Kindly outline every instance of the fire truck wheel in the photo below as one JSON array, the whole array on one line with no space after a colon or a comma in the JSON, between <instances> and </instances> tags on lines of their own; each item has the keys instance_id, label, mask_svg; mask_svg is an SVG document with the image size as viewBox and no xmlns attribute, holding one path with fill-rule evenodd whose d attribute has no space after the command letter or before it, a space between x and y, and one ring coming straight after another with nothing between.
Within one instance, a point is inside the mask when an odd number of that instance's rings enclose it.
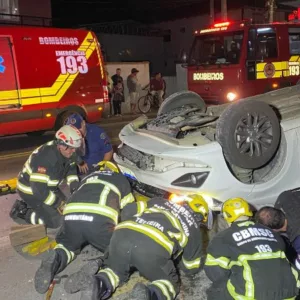
<instances>
[{"instance_id":1,"label":"fire truck wheel","mask_svg":"<svg viewBox=\"0 0 300 300\"><path fill-rule=\"evenodd\" d=\"M202 112L206 112L206 105L203 99L197 94L191 91L180 91L169 96L165 99L159 109L157 114L158 116L169 112L177 108L179 108L183 106L190 105L196 107L198 107Z\"/></svg>"},{"instance_id":2,"label":"fire truck wheel","mask_svg":"<svg viewBox=\"0 0 300 300\"><path fill-rule=\"evenodd\" d=\"M280 142L281 132L279 120L274 110L269 105L264 102L253 100L244 100L230 105L221 115L217 123L217 140L222 147L225 158L230 163L236 166L247 169L257 169L267 164L277 152Z\"/></svg>"}]
</instances>

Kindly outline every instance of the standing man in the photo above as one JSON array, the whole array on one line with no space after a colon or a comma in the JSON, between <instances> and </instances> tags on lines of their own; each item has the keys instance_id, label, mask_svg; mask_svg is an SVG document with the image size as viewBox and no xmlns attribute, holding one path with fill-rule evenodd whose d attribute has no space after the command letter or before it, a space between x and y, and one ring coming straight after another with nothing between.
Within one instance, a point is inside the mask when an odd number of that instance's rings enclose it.
<instances>
[{"instance_id":1,"label":"standing man","mask_svg":"<svg viewBox=\"0 0 300 300\"><path fill-rule=\"evenodd\" d=\"M213 238L209 244L207 251L207 257L204 268L207 276L213 283L211 287L208 291L208 300L230 300L234 299L261 300L269 299L275 300L294 299L298 293L299 282L298 280L299 274L291 266L285 255L285 245L280 235L265 226L260 224L256 224L250 220L253 214L250 210L249 204L243 198L235 198L225 201L221 211L225 219L231 227L221 232Z\"/></svg>"},{"instance_id":2,"label":"standing man","mask_svg":"<svg viewBox=\"0 0 300 300\"><path fill-rule=\"evenodd\" d=\"M201 258L202 252L202 235L200 229L201 224L207 224L211 215L204 199L198 195L192 195L176 203L162 198L154 198L145 203L141 201L127 205L123 210L121 216L122 221L115 229L109 247L109 256L104 269L100 270L98 274L91 276L89 280L85 277L85 282L91 284L84 286L83 282L74 279L73 284L82 288L82 300L105 299L109 298L118 286L128 280L132 268L137 269L143 277L151 281L149 285L138 283L134 288L130 296L130 300L170 300L175 299L179 291L180 284L178 274L174 262L178 258L180 261L179 265L187 275L194 275L198 273L203 262Z\"/></svg>"},{"instance_id":3,"label":"standing man","mask_svg":"<svg viewBox=\"0 0 300 300\"><path fill-rule=\"evenodd\" d=\"M79 181L77 174L77 168L75 162L73 164L70 159L73 154L82 144L82 135L78 129L69 125L65 125L56 132L56 140L47 143L39 147L30 155L18 177L17 187L17 191L23 201L17 200L13 206L9 216L14 219L21 218L30 224L44 224L50 228L56 228L60 226L61 215L65 202L65 196L59 188L59 184L65 179L70 187L71 193L78 187Z\"/></svg>"},{"instance_id":4,"label":"standing man","mask_svg":"<svg viewBox=\"0 0 300 300\"><path fill-rule=\"evenodd\" d=\"M118 83L119 82L121 81L123 85L123 89L124 88L123 77L122 79L121 73L121 69L119 68L116 69L116 74L114 74L111 78L113 82L113 84L115 87Z\"/></svg>"},{"instance_id":5,"label":"standing man","mask_svg":"<svg viewBox=\"0 0 300 300\"><path fill-rule=\"evenodd\" d=\"M79 130L84 138L84 144L81 150L82 157L80 159L79 157L78 166L81 174L86 174L92 171L94 166L100 161L109 161L112 159L113 151L111 143L104 130L100 127L94 124L90 124L85 122L83 118L80 114L75 113L68 117L66 124L74 125Z\"/></svg>"},{"instance_id":6,"label":"standing man","mask_svg":"<svg viewBox=\"0 0 300 300\"><path fill-rule=\"evenodd\" d=\"M139 71L135 68L134 67L131 71L131 73L127 78L127 85L129 92L130 102L131 108L131 112L134 114L136 114L136 109L138 98L138 89L137 91L138 85L138 80L137 75Z\"/></svg>"},{"instance_id":7,"label":"standing man","mask_svg":"<svg viewBox=\"0 0 300 300\"><path fill-rule=\"evenodd\" d=\"M44 258L40 267L37 271L35 277L35 287L38 292L42 294L47 291L55 275L61 272L75 257L85 245L90 244L102 252L104 252L108 246L115 227L118 224L120 211L129 203L134 202L134 198L131 192L131 188L127 179L124 175L119 173L117 166L110 162L99 162L100 171L96 171L87 176L82 180L78 189L72 195L69 199L63 213L64 217L62 227L56 238L57 244L54 250L51 250L49 256ZM97 268L98 264L95 262Z\"/></svg>"}]
</instances>

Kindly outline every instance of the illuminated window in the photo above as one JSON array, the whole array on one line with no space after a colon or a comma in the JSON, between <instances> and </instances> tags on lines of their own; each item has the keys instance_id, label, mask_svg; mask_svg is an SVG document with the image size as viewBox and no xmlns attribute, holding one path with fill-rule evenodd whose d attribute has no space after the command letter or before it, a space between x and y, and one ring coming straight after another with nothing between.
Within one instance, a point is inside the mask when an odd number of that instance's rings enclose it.
<instances>
[{"instance_id":1,"label":"illuminated window","mask_svg":"<svg viewBox=\"0 0 300 300\"><path fill-rule=\"evenodd\" d=\"M11 20L15 18L13 15L17 15L19 14L18 9L18 0L0 0L0 15L1 19L6 20Z\"/></svg>"},{"instance_id":2,"label":"illuminated window","mask_svg":"<svg viewBox=\"0 0 300 300\"><path fill-rule=\"evenodd\" d=\"M290 28L288 29L289 35L289 44L290 54L293 55L299 55L300 53L300 29L295 27L294 28Z\"/></svg>"}]
</instances>

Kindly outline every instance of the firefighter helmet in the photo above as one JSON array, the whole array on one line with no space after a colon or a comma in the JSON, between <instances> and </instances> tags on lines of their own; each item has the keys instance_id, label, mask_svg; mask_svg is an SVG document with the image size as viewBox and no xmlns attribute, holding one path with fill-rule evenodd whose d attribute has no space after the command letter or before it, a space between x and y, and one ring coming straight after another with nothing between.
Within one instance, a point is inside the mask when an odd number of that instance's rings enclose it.
<instances>
[{"instance_id":1,"label":"firefighter helmet","mask_svg":"<svg viewBox=\"0 0 300 300\"><path fill-rule=\"evenodd\" d=\"M203 217L203 222L207 222L208 220L209 210L208 205L204 198L200 195L195 194L187 197L188 203L190 208L196 213L198 213L202 215Z\"/></svg>"},{"instance_id":2,"label":"firefighter helmet","mask_svg":"<svg viewBox=\"0 0 300 300\"><path fill-rule=\"evenodd\" d=\"M238 198L231 198L227 200L223 203L222 210L223 216L225 220L229 223L232 223L238 219L239 217L244 216L252 217L254 215L253 214L247 201L242 198L236 197Z\"/></svg>"},{"instance_id":3,"label":"firefighter helmet","mask_svg":"<svg viewBox=\"0 0 300 300\"><path fill-rule=\"evenodd\" d=\"M107 171L105 170L111 171L117 173L119 173L119 170L117 166L113 163L109 161L102 161L98 163L99 169L101 171Z\"/></svg>"},{"instance_id":4,"label":"firefighter helmet","mask_svg":"<svg viewBox=\"0 0 300 300\"><path fill-rule=\"evenodd\" d=\"M69 125L65 125L62 127L57 131L55 136L58 142L58 144L66 145L66 146L74 148L80 148L82 143L82 136L80 132L76 127Z\"/></svg>"}]
</instances>

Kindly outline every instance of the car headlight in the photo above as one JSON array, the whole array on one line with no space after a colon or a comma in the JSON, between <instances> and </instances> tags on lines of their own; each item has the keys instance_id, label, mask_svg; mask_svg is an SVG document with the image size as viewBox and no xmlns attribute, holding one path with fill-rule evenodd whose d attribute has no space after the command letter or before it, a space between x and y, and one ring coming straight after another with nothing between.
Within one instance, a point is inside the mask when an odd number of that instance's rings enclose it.
<instances>
[{"instance_id":1,"label":"car headlight","mask_svg":"<svg viewBox=\"0 0 300 300\"><path fill-rule=\"evenodd\" d=\"M203 183L204 183L208 176L209 172L199 172L195 173L188 173L182 176L175 180L171 183L172 185L177 186L191 188L197 188L201 187Z\"/></svg>"}]
</instances>

